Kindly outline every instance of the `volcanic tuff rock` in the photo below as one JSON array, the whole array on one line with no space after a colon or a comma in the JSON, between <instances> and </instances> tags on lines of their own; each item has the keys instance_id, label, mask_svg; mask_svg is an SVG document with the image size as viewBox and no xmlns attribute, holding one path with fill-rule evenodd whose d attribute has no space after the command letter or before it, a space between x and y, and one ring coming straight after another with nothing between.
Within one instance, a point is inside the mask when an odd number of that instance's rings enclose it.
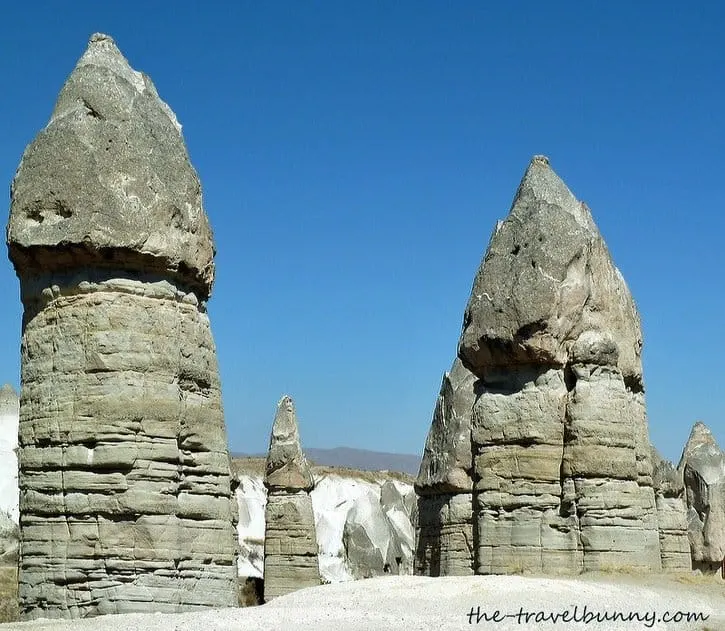
<instances>
[{"instance_id":1,"label":"volcanic tuff rock","mask_svg":"<svg viewBox=\"0 0 725 631\"><path fill-rule=\"evenodd\" d=\"M675 572L692 570L692 562L688 532L688 512L686 502L682 472L667 460L663 459L656 449L652 446L653 484L655 489L660 548L663 570Z\"/></svg>"},{"instance_id":2,"label":"volcanic tuff rock","mask_svg":"<svg viewBox=\"0 0 725 631\"><path fill-rule=\"evenodd\" d=\"M312 502L309 492L314 488L314 482L309 466L301 448L294 404L290 396L284 396L278 404L271 435L264 484L268 491L265 515L264 576L264 597L267 602L275 597L303 588L320 584L318 551Z\"/></svg>"},{"instance_id":3,"label":"volcanic tuff rock","mask_svg":"<svg viewBox=\"0 0 725 631\"><path fill-rule=\"evenodd\" d=\"M562 573L615 568L660 569L661 559L640 358L642 343L639 317L625 282L614 264L586 205L579 203L542 156L535 156L523 177L507 220L498 223L474 281L472 293L465 312L458 353L463 366L476 377L469 386L473 492L472 497L473 541L471 559L477 574L523 571ZM459 495L439 498L438 519L441 529L451 521L451 499L463 497ZM453 425L448 423L446 440L434 439L436 420L427 444L464 444ZM423 498L436 467L422 468L417 490ZM461 522L468 518L468 502L454 511ZM428 572L435 571L435 563L427 562Z\"/></svg>"},{"instance_id":4,"label":"volcanic tuff rock","mask_svg":"<svg viewBox=\"0 0 725 631\"><path fill-rule=\"evenodd\" d=\"M356 498L348 512L344 525L342 537L348 569L355 579L368 578L385 574L411 574L413 567L413 550L415 542L415 535L411 520L411 514L408 502L409 494L401 492L400 486L391 480L387 480L380 488L380 495L368 491Z\"/></svg>"},{"instance_id":5,"label":"volcanic tuff rock","mask_svg":"<svg viewBox=\"0 0 725 631\"><path fill-rule=\"evenodd\" d=\"M694 426L684 449L678 468L684 479L688 508L688 526L694 568L710 571L716 570L725 557L725 453L718 446L709 428L701 422L697 422Z\"/></svg>"},{"instance_id":6,"label":"volcanic tuff rock","mask_svg":"<svg viewBox=\"0 0 725 631\"><path fill-rule=\"evenodd\" d=\"M212 290L214 248L197 178L173 113L159 98L149 78L131 69L109 36L96 34L62 89L48 125L26 149L13 183L8 236L9 254L19 277L24 308L22 344L22 391L19 434L21 539L19 586L21 613L24 617L82 617L115 612L184 610L236 604L236 506L230 489L230 471L215 348L204 303Z\"/></svg>"},{"instance_id":7,"label":"volcanic tuff rock","mask_svg":"<svg viewBox=\"0 0 725 631\"><path fill-rule=\"evenodd\" d=\"M477 377L463 366L457 357L450 371L444 375L425 447L415 488L418 495L418 518L416 540L415 573L426 575L469 575L473 573L473 517L472 513L473 469L471 438L471 421Z\"/></svg>"}]
</instances>

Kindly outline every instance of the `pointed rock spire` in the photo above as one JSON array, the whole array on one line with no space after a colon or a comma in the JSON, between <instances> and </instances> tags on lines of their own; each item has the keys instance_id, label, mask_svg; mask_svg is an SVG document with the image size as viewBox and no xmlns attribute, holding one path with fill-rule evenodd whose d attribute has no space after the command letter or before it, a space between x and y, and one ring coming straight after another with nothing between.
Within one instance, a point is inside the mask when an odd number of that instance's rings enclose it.
<instances>
[{"instance_id":1,"label":"pointed rock spire","mask_svg":"<svg viewBox=\"0 0 725 631\"><path fill-rule=\"evenodd\" d=\"M297 490L310 491L314 486L314 480L308 463L302 451L299 434L294 403L291 397L285 395L279 401L273 425L266 463L265 486L271 490L284 490L293 492Z\"/></svg>"},{"instance_id":2,"label":"pointed rock spire","mask_svg":"<svg viewBox=\"0 0 725 631\"><path fill-rule=\"evenodd\" d=\"M309 492L315 486L312 474L301 448L294 404L291 397L284 395L278 403L271 436L264 483L268 491L265 512L264 589L265 601L296 590L320 584L318 549L312 500Z\"/></svg>"},{"instance_id":3,"label":"pointed rock spire","mask_svg":"<svg viewBox=\"0 0 725 631\"><path fill-rule=\"evenodd\" d=\"M19 274L34 269L77 267L79 263L133 271L172 273L206 300L210 293L214 275L212 233L203 208L200 182L190 161L175 115L159 97L149 77L132 69L109 35L95 34L60 92L49 123L26 150L14 180L8 236L9 254ZM62 243L63 251L49 249Z\"/></svg>"},{"instance_id":4,"label":"pointed rock spire","mask_svg":"<svg viewBox=\"0 0 725 631\"><path fill-rule=\"evenodd\" d=\"M718 569L725 555L725 452L720 449L710 429L703 422L696 422L684 449L678 468L683 474L688 507L688 527L694 568L712 572Z\"/></svg>"},{"instance_id":5,"label":"pointed rock spire","mask_svg":"<svg viewBox=\"0 0 725 631\"><path fill-rule=\"evenodd\" d=\"M497 227L476 278L464 318L464 326L459 345L459 355L468 369L480 376L494 368L526 364L563 366L570 360L574 345L581 334L605 337L585 341L584 349L595 363L610 363L613 355L626 381L636 389L641 388L641 337L639 317L627 286L612 260L586 205L577 200L553 170L545 157L535 155L526 171L515 197L509 216Z\"/></svg>"}]
</instances>

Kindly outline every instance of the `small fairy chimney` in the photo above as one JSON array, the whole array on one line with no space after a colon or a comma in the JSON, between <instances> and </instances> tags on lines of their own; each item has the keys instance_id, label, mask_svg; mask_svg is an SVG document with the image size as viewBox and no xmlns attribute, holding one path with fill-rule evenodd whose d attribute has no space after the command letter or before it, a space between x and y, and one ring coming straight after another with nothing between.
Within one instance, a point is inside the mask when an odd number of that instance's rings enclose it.
<instances>
[{"instance_id":1,"label":"small fairy chimney","mask_svg":"<svg viewBox=\"0 0 725 631\"><path fill-rule=\"evenodd\" d=\"M278 404L271 435L264 482L268 492L265 518L266 522L264 560L264 601L307 587L320 585L320 576L314 516L310 492L314 487L314 480L308 463L302 451L293 399L284 395Z\"/></svg>"}]
</instances>

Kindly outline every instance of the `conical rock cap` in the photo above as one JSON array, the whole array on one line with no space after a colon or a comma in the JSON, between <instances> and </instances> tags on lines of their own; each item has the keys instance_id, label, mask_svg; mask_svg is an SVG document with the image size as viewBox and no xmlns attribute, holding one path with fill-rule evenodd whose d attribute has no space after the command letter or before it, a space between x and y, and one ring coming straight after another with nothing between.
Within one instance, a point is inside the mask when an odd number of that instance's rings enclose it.
<instances>
[{"instance_id":1,"label":"conical rock cap","mask_svg":"<svg viewBox=\"0 0 725 631\"><path fill-rule=\"evenodd\" d=\"M458 354L468 369L484 379L489 370L524 364L561 366L576 362L618 366L628 385L637 390L642 388L641 350L642 342L639 316L626 283L616 267L586 205L576 199L543 156L534 156L521 182L508 217L498 224L477 274L466 310Z\"/></svg>"},{"instance_id":2,"label":"conical rock cap","mask_svg":"<svg viewBox=\"0 0 725 631\"><path fill-rule=\"evenodd\" d=\"M200 182L189 158L179 125L172 111L159 97L149 77L132 69L109 35L95 34L60 92L51 119L25 151L12 185L10 217L7 234L10 257L19 275L86 266L104 267L170 275L188 285L204 298L209 296L214 276L212 232L203 208Z\"/></svg>"},{"instance_id":3,"label":"conical rock cap","mask_svg":"<svg viewBox=\"0 0 725 631\"><path fill-rule=\"evenodd\" d=\"M295 492L303 490L310 491L314 486L314 482L309 465L302 451L294 403L291 397L284 395L278 404L271 435L269 449L266 462L265 485L270 491L280 491Z\"/></svg>"}]
</instances>

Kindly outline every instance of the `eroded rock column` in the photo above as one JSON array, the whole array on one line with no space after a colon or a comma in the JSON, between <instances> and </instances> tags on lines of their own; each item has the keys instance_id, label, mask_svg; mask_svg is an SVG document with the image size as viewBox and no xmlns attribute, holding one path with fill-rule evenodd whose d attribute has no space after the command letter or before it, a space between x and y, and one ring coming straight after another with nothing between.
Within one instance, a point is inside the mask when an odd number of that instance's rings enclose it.
<instances>
[{"instance_id":1,"label":"eroded rock column","mask_svg":"<svg viewBox=\"0 0 725 631\"><path fill-rule=\"evenodd\" d=\"M321 584L313 507L310 492L314 487L314 480L308 463L301 448L294 404L290 397L284 396L278 404L271 435L264 482L267 492L264 557L264 601L307 587L316 586Z\"/></svg>"},{"instance_id":2,"label":"eroded rock column","mask_svg":"<svg viewBox=\"0 0 725 631\"><path fill-rule=\"evenodd\" d=\"M9 254L19 277L24 308L22 343L22 394L20 410L20 517L22 553L18 578L22 617L83 617L106 613L156 611L169 612L237 604L235 514L216 354L205 305L212 288L214 247L197 175L190 164L178 122L147 76L132 70L110 37L95 34L59 95L51 120L26 150L13 183L8 238Z\"/></svg>"},{"instance_id":3,"label":"eroded rock column","mask_svg":"<svg viewBox=\"0 0 725 631\"><path fill-rule=\"evenodd\" d=\"M553 171L545 157L534 157L519 187L509 217L498 224L476 277L464 319L458 354L464 365L480 379L473 408L472 439L474 458L474 517L477 521L475 557L476 573L544 572L560 573L619 568L657 569L661 567L654 492L652 484L640 354L642 344L639 317L626 284L614 264L585 204L578 201Z\"/></svg>"}]
</instances>

